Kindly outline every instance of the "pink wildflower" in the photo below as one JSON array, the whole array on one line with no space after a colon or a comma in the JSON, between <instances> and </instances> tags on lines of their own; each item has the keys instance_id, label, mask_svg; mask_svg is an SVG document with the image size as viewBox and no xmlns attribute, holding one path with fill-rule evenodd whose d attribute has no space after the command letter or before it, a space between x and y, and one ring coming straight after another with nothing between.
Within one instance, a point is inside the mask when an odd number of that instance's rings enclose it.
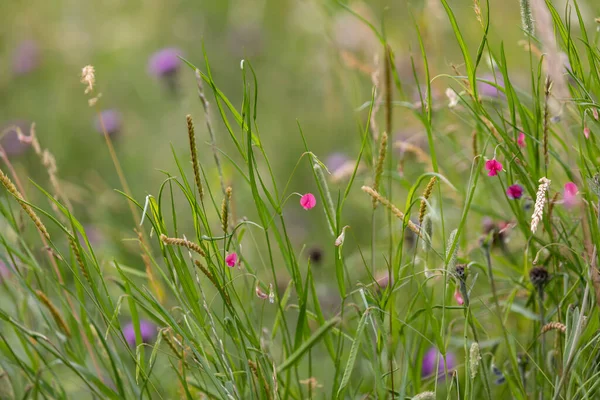
<instances>
[{"instance_id":1,"label":"pink wildflower","mask_svg":"<svg viewBox=\"0 0 600 400\"><path fill-rule=\"evenodd\" d=\"M314 195L310 193L307 193L302 196L300 200L300 205L306 210L308 210L314 208L316 204L316 199Z\"/></svg>"},{"instance_id":2,"label":"pink wildflower","mask_svg":"<svg viewBox=\"0 0 600 400\"><path fill-rule=\"evenodd\" d=\"M225 259L226 265L230 267L234 267L237 263L238 261L238 257L236 253L234 252L229 254L228 254Z\"/></svg>"},{"instance_id":3,"label":"pink wildflower","mask_svg":"<svg viewBox=\"0 0 600 400\"><path fill-rule=\"evenodd\" d=\"M494 158L485 162L485 167L488 171L488 176L496 176L503 168L502 164Z\"/></svg>"},{"instance_id":4,"label":"pink wildflower","mask_svg":"<svg viewBox=\"0 0 600 400\"><path fill-rule=\"evenodd\" d=\"M457 288L454 294L454 297L457 303L462 306L463 304L464 306L464 300L461 294Z\"/></svg>"},{"instance_id":5,"label":"pink wildflower","mask_svg":"<svg viewBox=\"0 0 600 400\"><path fill-rule=\"evenodd\" d=\"M520 132L518 136L517 141L518 146L522 148L526 147L525 136L526 135L522 132Z\"/></svg>"},{"instance_id":6,"label":"pink wildflower","mask_svg":"<svg viewBox=\"0 0 600 400\"><path fill-rule=\"evenodd\" d=\"M522 186L518 184L515 184L508 187L506 192L508 197L511 199L519 199L521 198L523 194L523 190L524 190Z\"/></svg>"},{"instance_id":7,"label":"pink wildflower","mask_svg":"<svg viewBox=\"0 0 600 400\"><path fill-rule=\"evenodd\" d=\"M572 208L574 206L578 203L577 194L578 196L578 189L575 183L569 182L564 185L563 196L563 205L568 208Z\"/></svg>"},{"instance_id":8,"label":"pink wildflower","mask_svg":"<svg viewBox=\"0 0 600 400\"><path fill-rule=\"evenodd\" d=\"M586 126L583 131L584 135L586 139L589 139L590 133L591 133L590 128Z\"/></svg>"}]
</instances>

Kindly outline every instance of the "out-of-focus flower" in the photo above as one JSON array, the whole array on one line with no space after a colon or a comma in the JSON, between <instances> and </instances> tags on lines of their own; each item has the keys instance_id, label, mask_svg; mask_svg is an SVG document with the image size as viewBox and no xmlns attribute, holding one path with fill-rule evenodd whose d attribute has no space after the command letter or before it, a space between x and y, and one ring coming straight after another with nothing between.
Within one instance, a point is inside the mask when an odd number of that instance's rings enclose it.
<instances>
[{"instance_id":1,"label":"out-of-focus flower","mask_svg":"<svg viewBox=\"0 0 600 400\"><path fill-rule=\"evenodd\" d=\"M477 82L477 88L480 95L484 97L491 98L500 98L502 95L502 91L496 86L504 87L504 82L502 76L497 73L495 77L491 74L484 74ZM497 86L491 84L483 81L495 82Z\"/></svg>"},{"instance_id":2,"label":"out-of-focus flower","mask_svg":"<svg viewBox=\"0 0 600 400\"><path fill-rule=\"evenodd\" d=\"M40 60L40 52L38 44L33 40L25 40L20 43L15 50L12 60L12 70L15 75L24 75L32 72L39 66Z\"/></svg>"},{"instance_id":3,"label":"out-of-focus flower","mask_svg":"<svg viewBox=\"0 0 600 400\"><path fill-rule=\"evenodd\" d=\"M339 152L336 152L329 155L326 160L325 164L328 170L331 174L331 180L334 182L338 182L343 179L352 175L356 166L356 162L352 160L344 154ZM359 172L363 166L359 164Z\"/></svg>"},{"instance_id":4,"label":"out-of-focus flower","mask_svg":"<svg viewBox=\"0 0 600 400\"><path fill-rule=\"evenodd\" d=\"M237 264L238 260L238 258L237 253L233 252L233 253L228 254L225 259L226 265L229 267L233 267Z\"/></svg>"},{"instance_id":5,"label":"out-of-focus flower","mask_svg":"<svg viewBox=\"0 0 600 400\"><path fill-rule=\"evenodd\" d=\"M447 88L445 93L448 98L449 101L448 106L449 108L453 108L457 106L459 101L459 98L457 94L453 89L449 88Z\"/></svg>"},{"instance_id":6,"label":"out-of-focus flower","mask_svg":"<svg viewBox=\"0 0 600 400\"><path fill-rule=\"evenodd\" d=\"M179 57L183 54L178 48L164 48L154 53L150 58L148 62L148 72L152 75L158 77L163 77L175 74L181 66L181 61Z\"/></svg>"},{"instance_id":7,"label":"out-of-focus flower","mask_svg":"<svg viewBox=\"0 0 600 400\"><path fill-rule=\"evenodd\" d=\"M518 146L522 148L526 147L526 145L525 138L526 138L524 133L522 132L520 132L518 136L517 142Z\"/></svg>"},{"instance_id":8,"label":"out-of-focus flower","mask_svg":"<svg viewBox=\"0 0 600 400\"><path fill-rule=\"evenodd\" d=\"M524 189L521 185L517 184L512 184L514 185L509 186L506 191L507 195L510 199L520 199L523 195Z\"/></svg>"},{"instance_id":9,"label":"out-of-focus flower","mask_svg":"<svg viewBox=\"0 0 600 400\"><path fill-rule=\"evenodd\" d=\"M578 196L579 191L575 183L569 182L564 185L563 196L563 205L568 208L571 208L577 205L579 201Z\"/></svg>"},{"instance_id":10,"label":"out-of-focus flower","mask_svg":"<svg viewBox=\"0 0 600 400\"><path fill-rule=\"evenodd\" d=\"M96 131L102 134L104 133L103 126L107 134L112 136L120 132L122 125L122 121L121 114L117 110L113 109L108 109L100 112L100 114L96 116L95 123L94 122Z\"/></svg>"},{"instance_id":11,"label":"out-of-focus flower","mask_svg":"<svg viewBox=\"0 0 600 400\"><path fill-rule=\"evenodd\" d=\"M589 139L591 131L589 127L585 126L583 131L585 139Z\"/></svg>"},{"instance_id":12,"label":"out-of-focus flower","mask_svg":"<svg viewBox=\"0 0 600 400\"><path fill-rule=\"evenodd\" d=\"M464 300L460 292L457 287L454 293L454 297L457 303L458 304L462 306L463 304L464 306Z\"/></svg>"},{"instance_id":13,"label":"out-of-focus flower","mask_svg":"<svg viewBox=\"0 0 600 400\"><path fill-rule=\"evenodd\" d=\"M310 193L306 193L308 194L305 194L301 197L300 202L301 206L306 210L310 210L316 206L316 199L314 195Z\"/></svg>"},{"instance_id":14,"label":"out-of-focus flower","mask_svg":"<svg viewBox=\"0 0 600 400\"><path fill-rule=\"evenodd\" d=\"M376 283L375 289L379 289L384 290L388 287L390 283L393 283L393 279L394 278L390 279L390 275L388 271L387 270L379 272L375 277Z\"/></svg>"},{"instance_id":15,"label":"out-of-focus flower","mask_svg":"<svg viewBox=\"0 0 600 400\"><path fill-rule=\"evenodd\" d=\"M5 132L5 133L0 140L0 144L7 156L16 156L25 152L30 146L29 144L22 141L18 138L17 127L23 135L28 136L30 131L31 125L29 122L22 120L15 120L5 124L0 128L0 132Z\"/></svg>"},{"instance_id":16,"label":"out-of-focus flower","mask_svg":"<svg viewBox=\"0 0 600 400\"><path fill-rule=\"evenodd\" d=\"M1 283L7 279L10 275L10 271L8 267L4 262L0 260L0 283Z\"/></svg>"},{"instance_id":17,"label":"out-of-focus flower","mask_svg":"<svg viewBox=\"0 0 600 400\"><path fill-rule=\"evenodd\" d=\"M436 365L438 365L437 370L438 376L444 376L444 366L446 366L448 371L452 371L456 365L456 359L453 353L449 352L446 353L446 359L444 360L443 356L436 348L432 347L425 354L423 359L422 366L421 377L428 377L434 375L436 372ZM439 366L438 363L438 357L439 359Z\"/></svg>"},{"instance_id":18,"label":"out-of-focus flower","mask_svg":"<svg viewBox=\"0 0 600 400\"><path fill-rule=\"evenodd\" d=\"M142 342L147 344L152 342L155 338L157 334L157 329L155 325L151 322L146 320L140 320L139 325ZM136 340L135 331L133 323L129 323L123 327L123 334L129 346L134 347L136 346Z\"/></svg>"},{"instance_id":19,"label":"out-of-focus flower","mask_svg":"<svg viewBox=\"0 0 600 400\"><path fill-rule=\"evenodd\" d=\"M488 171L488 176L496 176L503 168L502 164L494 158L485 162L485 167Z\"/></svg>"}]
</instances>

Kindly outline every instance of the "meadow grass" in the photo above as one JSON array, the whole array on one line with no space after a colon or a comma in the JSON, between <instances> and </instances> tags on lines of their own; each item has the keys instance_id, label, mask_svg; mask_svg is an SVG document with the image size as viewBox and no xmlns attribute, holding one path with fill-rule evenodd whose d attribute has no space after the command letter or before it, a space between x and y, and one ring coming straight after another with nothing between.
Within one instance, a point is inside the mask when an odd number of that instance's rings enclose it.
<instances>
[{"instance_id":1,"label":"meadow grass","mask_svg":"<svg viewBox=\"0 0 600 400\"><path fill-rule=\"evenodd\" d=\"M61 186L50 143L45 151L31 132L19 132L22 142L34 143L49 180L28 184L48 199L46 203L29 203L23 177L2 151L2 253L0 323L0 398L95 398L106 399L145 398L286 399L332 398L461 399L589 399L598 398L600 277L597 246L600 241L600 201L598 96L600 89L598 30L574 1L562 12L548 2L522 0L523 36L529 62L528 84L516 83L503 46L489 44L490 4L477 2L473 16L481 22L477 49L468 45L459 20L446 0L440 0L462 58L444 74L431 76L431 55L419 24L414 22L419 47L411 62L419 98L407 94L395 61L396 50L384 32L344 3L336 4L371 30L379 44L379 72L373 71L371 95L357 111L357 151L341 175L320 158L298 114L297 131L305 150L296 156L292 176L280 176L264 141L276 141L275 148L286 146L286 138L261 136L260 81L250 59L240 62L241 105L235 106L214 77L207 51L203 60L183 59L187 74L195 83L206 129L186 113L176 131L189 142L190 155L183 158L171 147L175 171L159 170L165 180L144 198L135 198L128 184L135 172L122 168L105 123L101 124L120 184L123 207L130 207L130 228L124 235L133 246L139 268L96 248ZM422 125L426 147L396 140L399 109L408 110ZM310 235L327 238L313 251L294 237L297 221L288 217L290 209L304 217ZM91 107L97 107L94 71L87 68L81 78ZM315 178L310 187L299 187L295 175L301 171ZM200 157L196 149L206 142L213 159ZM356 213L367 215L363 227L350 223ZM406 163L420 165L415 176L403 173ZM435 95L434 84L450 88L446 97ZM322 250L330 254L325 271L319 263ZM486 63L493 65L491 76L481 78ZM217 146L217 139L227 143L228 152Z\"/></svg>"}]
</instances>

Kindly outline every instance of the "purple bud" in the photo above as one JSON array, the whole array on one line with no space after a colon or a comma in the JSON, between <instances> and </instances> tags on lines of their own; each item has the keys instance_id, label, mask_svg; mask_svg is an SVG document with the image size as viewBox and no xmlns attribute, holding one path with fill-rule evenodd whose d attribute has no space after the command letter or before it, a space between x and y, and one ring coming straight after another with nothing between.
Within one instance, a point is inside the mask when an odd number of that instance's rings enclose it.
<instances>
[{"instance_id":1,"label":"purple bud","mask_svg":"<svg viewBox=\"0 0 600 400\"><path fill-rule=\"evenodd\" d=\"M103 134L102 122L107 134L112 136L120 131L122 123L121 118L121 114L117 110L113 109L108 109L100 112L100 118L96 115L95 126L96 131ZM102 123L101 123L100 119L101 117Z\"/></svg>"},{"instance_id":2,"label":"purple bud","mask_svg":"<svg viewBox=\"0 0 600 400\"><path fill-rule=\"evenodd\" d=\"M507 195L510 199L520 199L523 195L524 189L521 185L517 184L512 184L514 185L509 186L506 191Z\"/></svg>"},{"instance_id":3,"label":"purple bud","mask_svg":"<svg viewBox=\"0 0 600 400\"><path fill-rule=\"evenodd\" d=\"M147 344L153 341L157 334L156 326L152 323L146 320L140 320L140 330L142 341ZM129 346L134 347L136 346L136 342L135 331L134 327L132 323L129 323L123 327L123 334Z\"/></svg>"},{"instance_id":4,"label":"purple bud","mask_svg":"<svg viewBox=\"0 0 600 400\"><path fill-rule=\"evenodd\" d=\"M16 127L17 129L18 127L23 135L29 136L31 125L29 122L22 120L16 120L7 123L0 128L0 132L5 132L5 133L0 140L0 144L5 152L9 156L16 156L25 152L30 146L29 144L21 141L18 136Z\"/></svg>"},{"instance_id":5,"label":"purple bud","mask_svg":"<svg viewBox=\"0 0 600 400\"><path fill-rule=\"evenodd\" d=\"M164 48L154 53L150 58L148 64L148 70L151 75L158 77L163 77L175 74L181 65L181 61L178 56L182 55L181 49L173 48Z\"/></svg>"},{"instance_id":6,"label":"purple bud","mask_svg":"<svg viewBox=\"0 0 600 400\"><path fill-rule=\"evenodd\" d=\"M436 348L432 347L425 354L422 363L422 371L421 375L423 378L428 377L434 375L436 370L436 366L438 362L438 356L439 358L439 364L437 370L437 376L443 376L444 372L444 368L445 362L443 357L439 351ZM449 352L446 355L447 368L449 372L454 369L456 365L455 355Z\"/></svg>"},{"instance_id":7,"label":"purple bud","mask_svg":"<svg viewBox=\"0 0 600 400\"><path fill-rule=\"evenodd\" d=\"M480 95L484 97L493 98L497 98L501 97L503 93L495 86L491 84L481 81L483 80L491 82L496 82L497 86L504 88L503 77L499 74L494 75L490 74L484 74L477 82L477 88Z\"/></svg>"},{"instance_id":8,"label":"purple bud","mask_svg":"<svg viewBox=\"0 0 600 400\"><path fill-rule=\"evenodd\" d=\"M40 53L39 48L36 42L32 40L26 40L21 42L15 50L12 62L12 70L15 75L24 75L30 73L38 67L40 59Z\"/></svg>"}]
</instances>

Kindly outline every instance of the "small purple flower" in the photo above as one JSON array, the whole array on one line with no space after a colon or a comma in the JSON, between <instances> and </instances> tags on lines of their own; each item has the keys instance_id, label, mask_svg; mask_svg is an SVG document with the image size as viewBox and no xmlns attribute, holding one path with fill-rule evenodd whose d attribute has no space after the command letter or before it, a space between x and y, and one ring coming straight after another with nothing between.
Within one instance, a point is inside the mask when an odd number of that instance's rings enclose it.
<instances>
[{"instance_id":1,"label":"small purple flower","mask_svg":"<svg viewBox=\"0 0 600 400\"><path fill-rule=\"evenodd\" d=\"M18 138L17 129L18 128L24 136L29 136L31 125L28 121L20 120L16 120L7 123L0 127L0 132L6 132L0 140L0 144L5 152L7 156L16 156L25 152L30 146L28 143L23 142Z\"/></svg>"},{"instance_id":2,"label":"small purple flower","mask_svg":"<svg viewBox=\"0 0 600 400\"><path fill-rule=\"evenodd\" d=\"M38 67L40 60L40 53L39 48L36 42L32 40L25 40L20 43L15 50L12 61L12 70L15 75L24 75L30 73Z\"/></svg>"},{"instance_id":3,"label":"small purple flower","mask_svg":"<svg viewBox=\"0 0 600 400\"><path fill-rule=\"evenodd\" d=\"M509 186L506 191L507 195L510 199L514 199L516 200L520 199L523 195L524 189L521 185L517 184L512 184L514 185Z\"/></svg>"},{"instance_id":4,"label":"small purple flower","mask_svg":"<svg viewBox=\"0 0 600 400\"><path fill-rule=\"evenodd\" d=\"M443 357L439 351L435 347L431 347L425 354L422 363L422 371L421 375L423 378L431 376L435 374L436 370L436 366L438 362L438 356L439 358L439 364L437 370L438 376L443 376L444 372L444 368L445 362ZM454 354L447 352L446 355L446 365L449 372L454 369L456 365L456 360Z\"/></svg>"},{"instance_id":5,"label":"small purple flower","mask_svg":"<svg viewBox=\"0 0 600 400\"><path fill-rule=\"evenodd\" d=\"M117 110L113 109L108 109L100 112L100 116L96 116L95 125L96 131L103 134L102 122L107 133L111 136L118 133L121 129L122 124L121 115ZM101 124L100 117L102 121Z\"/></svg>"},{"instance_id":6,"label":"small purple flower","mask_svg":"<svg viewBox=\"0 0 600 400\"><path fill-rule=\"evenodd\" d=\"M153 341L157 334L157 330L156 326L152 323L146 320L140 320L140 330L141 336L143 343L149 343ZM132 323L129 323L123 327L123 334L129 346L134 347L136 346L136 340L135 331L134 327Z\"/></svg>"},{"instance_id":7,"label":"small purple flower","mask_svg":"<svg viewBox=\"0 0 600 400\"><path fill-rule=\"evenodd\" d=\"M504 88L504 83L502 75L497 73L495 76L492 74L484 74L477 82L477 88L480 95L484 97L493 98L500 98L504 93L495 86L489 83L484 82L481 80L492 82L496 82L497 86Z\"/></svg>"},{"instance_id":8,"label":"small purple flower","mask_svg":"<svg viewBox=\"0 0 600 400\"><path fill-rule=\"evenodd\" d=\"M173 48L164 48L154 53L150 58L148 64L148 70L151 75L158 77L163 77L173 75L175 74L181 65L181 61L178 56L182 55L181 49Z\"/></svg>"}]
</instances>

